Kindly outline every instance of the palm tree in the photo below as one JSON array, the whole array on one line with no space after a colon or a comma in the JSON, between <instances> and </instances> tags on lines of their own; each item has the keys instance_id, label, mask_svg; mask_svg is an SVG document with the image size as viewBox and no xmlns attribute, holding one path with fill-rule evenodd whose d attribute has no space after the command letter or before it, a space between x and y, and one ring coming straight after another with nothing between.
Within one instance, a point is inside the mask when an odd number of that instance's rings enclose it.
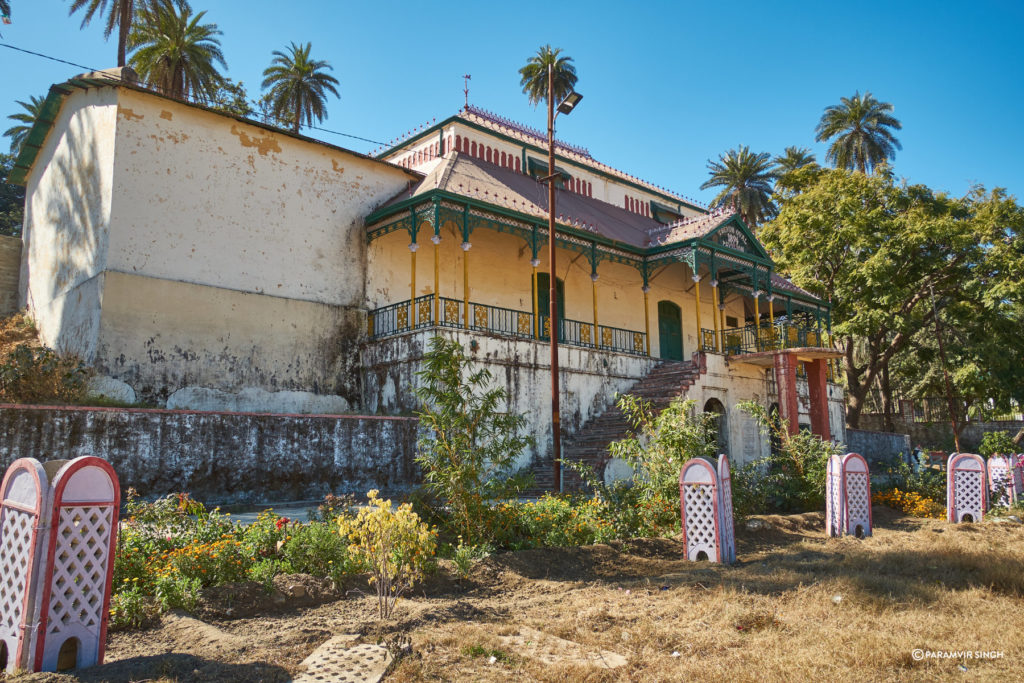
<instances>
[{"instance_id":1,"label":"palm tree","mask_svg":"<svg viewBox=\"0 0 1024 683\"><path fill-rule=\"evenodd\" d=\"M274 50L271 66L264 71L263 89L270 88L269 95L273 114L277 119L292 119L293 130L297 135L301 125L312 125L314 118L319 122L327 117L325 109L327 92L339 97L336 87L338 81L323 70L333 68L327 61L310 59L311 42L304 47L292 43L287 54Z\"/></svg>"},{"instance_id":2,"label":"palm tree","mask_svg":"<svg viewBox=\"0 0 1024 683\"><path fill-rule=\"evenodd\" d=\"M11 13L10 3L9 0L0 0L0 15L5 19L4 23L10 23L9 20Z\"/></svg>"},{"instance_id":3,"label":"palm tree","mask_svg":"<svg viewBox=\"0 0 1024 683\"><path fill-rule=\"evenodd\" d=\"M776 157L772 160L776 167L776 174L783 175L807 166L817 165L815 155L807 148L799 148L795 146L785 147L784 153Z\"/></svg>"},{"instance_id":4,"label":"palm tree","mask_svg":"<svg viewBox=\"0 0 1024 683\"><path fill-rule=\"evenodd\" d=\"M114 28L118 27L118 68L127 65L126 57L128 38L132 25L135 8L142 10L148 5L148 0L71 0L70 15L82 9L84 14L81 28L85 27L98 14L107 13L104 37L109 38Z\"/></svg>"},{"instance_id":5,"label":"palm tree","mask_svg":"<svg viewBox=\"0 0 1024 683\"><path fill-rule=\"evenodd\" d=\"M30 96L30 102L16 101L26 111L7 116L11 119L22 124L14 126L5 131L4 135L11 138L10 150L12 155L17 155L22 145L27 138L35 121L39 116L45 101L45 97Z\"/></svg>"},{"instance_id":6,"label":"palm tree","mask_svg":"<svg viewBox=\"0 0 1024 683\"><path fill-rule=\"evenodd\" d=\"M223 79L214 63L227 67L217 36L222 34L215 24L199 24L206 12L192 16L189 5L181 0L154 0L150 6L140 11L129 38L129 48L135 51L129 61L141 78L165 94L186 100L191 94L204 103L215 96Z\"/></svg>"},{"instance_id":7,"label":"palm tree","mask_svg":"<svg viewBox=\"0 0 1024 683\"><path fill-rule=\"evenodd\" d=\"M561 101L573 90L577 80L576 70L571 57L561 56L561 48L552 49L550 43L538 49L537 54L529 58L526 64L519 71L521 78L522 92L527 95L530 103L535 106L547 100L549 91L548 78L549 65L553 67L554 97L556 103Z\"/></svg>"},{"instance_id":8,"label":"palm tree","mask_svg":"<svg viewBox=\"0 0 1024 683\"><path fill-rule=\"evenodd\" d=\"M770 197L775 176L769 153L752 153L747 146L741 146L737 149L732 149L720 156L718 161L708 160L707 165L711 176L709 180L702 184L700 190L716 187L723 188L711 203L713 207L728 206L738 212L746 223L752 227L774 216L777 210Z\"/></svg>"},{"instance_id":9,"label":"palm tree","mask_svg":"<svg viewBox=\"0 0 1024 683\"><path fill-rule=\"evenodd\" d=\"M835 166L867 173L871 172L875 166L894 158L896 151L903 148L890 129L900 130L903 126L891 113L894 109L892 103L880 102L868 92L861 96L858 90L852 98L841 98L841 104L827 107L816 129L816 141L821 142L834 138L825 158Z\"/></svg>"}]
</instances>

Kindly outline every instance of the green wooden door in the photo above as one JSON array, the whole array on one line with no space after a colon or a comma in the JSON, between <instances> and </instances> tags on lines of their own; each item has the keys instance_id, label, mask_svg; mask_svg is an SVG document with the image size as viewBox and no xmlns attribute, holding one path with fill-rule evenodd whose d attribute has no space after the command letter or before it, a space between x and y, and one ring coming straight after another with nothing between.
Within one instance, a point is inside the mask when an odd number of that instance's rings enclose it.
<instances>
[{"instance_id":1,"label":"green wooden door","mask_svg":"<svg viewBox=\"0 0 1024 683\"><path fill-rule=\"evenodd\" d=\"M658 324L660 343L660 358L668 360L683 360L683 350L681 320L681 310L679 306L669 301L659 301L658 306Z\"/></svg>"},{"instance_id":2,"label":"green wooden door","mask_svg":"<svg viewBox=\"0 0 1024 683\"><path fill-rule=\"evenodd\" d=\"M539 335L541 339L548 339L549 335L545 330L546 326L545 323L548 319L550 312L550 281L548 273L538 273L537 277L538 291L537 295L538 305L538 317L541 327ZM558 316L560 320L564 320L565 316L564 295L564 282L560 279L556 279L556 284L558 311ZM559 335L560 342L563 335Z\"/></svg>"}]
</instances>

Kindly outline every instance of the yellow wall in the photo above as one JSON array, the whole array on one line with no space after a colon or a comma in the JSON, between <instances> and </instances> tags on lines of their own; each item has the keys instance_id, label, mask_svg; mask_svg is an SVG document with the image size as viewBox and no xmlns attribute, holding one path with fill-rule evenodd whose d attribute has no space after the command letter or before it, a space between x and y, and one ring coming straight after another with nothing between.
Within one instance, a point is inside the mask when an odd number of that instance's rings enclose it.
<instances>
[{"instance_id":1,"label":"yellow wall","mask_svg":"<svg viewBox=\"0 0 1024 683\"><path fill-rule=\"evenodd\" d=\"M470 301L523 311L532 311L531 251L525 240L512 235L477 229L470 237L469 266ZM367 306L372 309L410 299L411 266L408 232L396 231L374 241L369 248ZM598 324L638 331L644 331L642 279L638 270L623 264L603 262L598 265ZM694 284L689 267L679 262L656 269L650 277L649 307L652 356L658 356L659 346L657 307L659 301L670 300L681 307L685 358L695 351L698 343ZM557 252L557 276L565 282L565 317L587 323L593 322L593 296L590 261L586 255L559 248ZM462 236L452 223L441 230L439 281L441 296L462 300L464 291ZM419 247L416 258L416 296L433 293L434 284L433 231L426 223L418 235ZM714 330L712 292L706 272L701 284L701 326ZM745 316L743 301L734 294L728 298L726 314L737 317L741 325ZM548 273L548 251L545 245L538 255L540 273Z\"/></svg>"}]
</instances>

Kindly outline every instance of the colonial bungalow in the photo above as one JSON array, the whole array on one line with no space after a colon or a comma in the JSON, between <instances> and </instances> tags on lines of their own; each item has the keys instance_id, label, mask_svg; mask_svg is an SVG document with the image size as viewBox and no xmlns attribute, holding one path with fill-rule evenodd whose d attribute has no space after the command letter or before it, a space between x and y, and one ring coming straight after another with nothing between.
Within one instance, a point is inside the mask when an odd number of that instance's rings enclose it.
<instances>
[{"instance_id":1,"label":"colonial bungalow","mask_svg":"<svg viewBox=\"0 0 1024 683\"><path fill-rule=\"evenodd\" d=\"M738 214L714 210L596 161L585 148L559 142L556 149L557 273L547 270L548 227L546 135L471 106L372 157L93 74L53 87L11 179L27 186L21 302L37 320L45 343L81 355L99 371L98 388L167 407L302 412L406 413L416 408L417 371L429 338L438 334L456 337L510 394L508 409L525 413L538 445L521 464L541 464L550 454L549 335L559 334L563 428L580 456L606 465L602 452L614 430L607 424L616 392L634 391L661 399L682 394L697 401L697 409L722 414L722 448L741 461L761 456L771 446L737 405L746 399L777 406L793 429L806 424L824 438L844 439L842 389L831 382L830 306L775 273L772 260ZM547 314L551 276L556 278L559 318L554 326Z\"/></svg>"}]
</instances>

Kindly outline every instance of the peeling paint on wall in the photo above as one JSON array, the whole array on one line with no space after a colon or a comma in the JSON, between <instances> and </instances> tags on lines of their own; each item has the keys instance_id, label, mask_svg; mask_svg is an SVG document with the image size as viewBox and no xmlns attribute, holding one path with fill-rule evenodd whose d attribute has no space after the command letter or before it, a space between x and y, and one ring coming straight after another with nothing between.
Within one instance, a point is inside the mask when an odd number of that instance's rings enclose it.
<instances>
[{"instance_id":1,"label":"peeling paint on wall","mask_svg":"<svg viewBox=\"0 0 1024 683\"><path fill-rule=\"evenodd\" d=\"M238 137L243 147L255 147L261 156L265 156L271 151L281 153L281 148L277 140L271 136L261 137L251 137L234 125L232 125L231 132Z\"/></svg>"}]
</instances>

